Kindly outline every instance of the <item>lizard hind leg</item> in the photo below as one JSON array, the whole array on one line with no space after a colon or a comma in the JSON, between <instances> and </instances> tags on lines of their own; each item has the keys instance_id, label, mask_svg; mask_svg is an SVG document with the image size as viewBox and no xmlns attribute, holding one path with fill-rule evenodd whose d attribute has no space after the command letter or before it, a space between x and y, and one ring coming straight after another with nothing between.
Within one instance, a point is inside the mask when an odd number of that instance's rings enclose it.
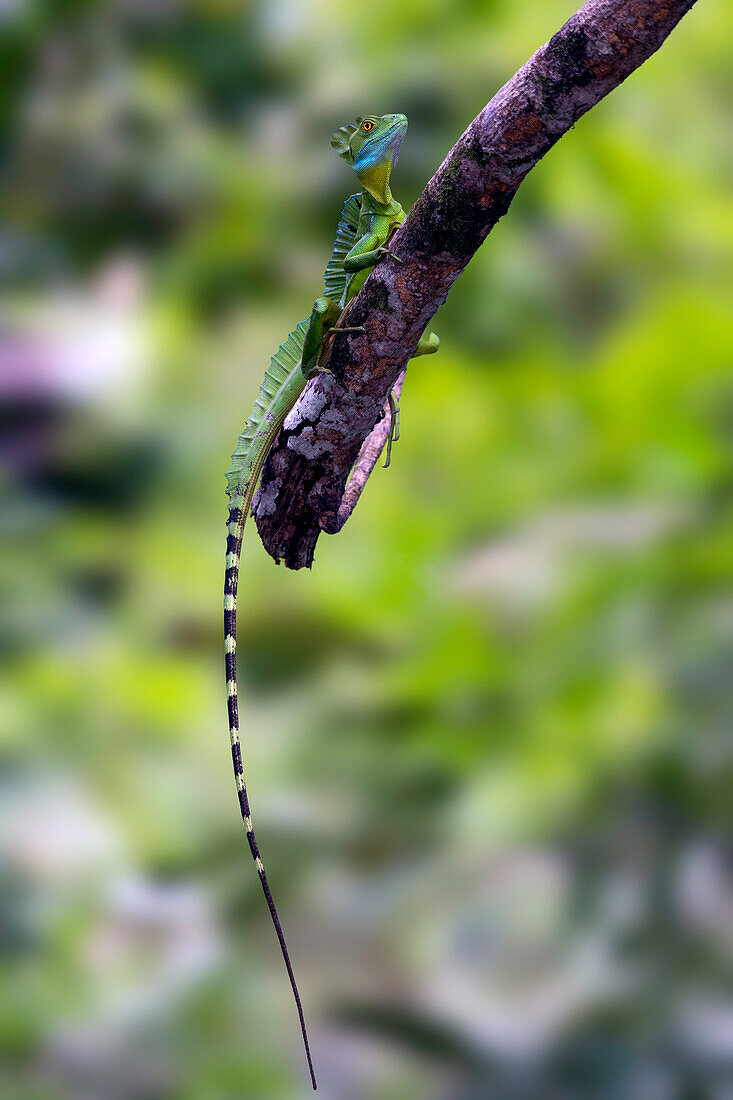
<instances>
[{"instance_id":1,"label":"lizard hind leg","mask_svg":"<svg viewBox=\"0 0 733 1100\"><path fill-rule=\"evenodd\" d=\"M440 338L434 332L429 332L422 335L414 352L412 358L422 355L429 354L433 354L437 352L440 346Z\"/></svg>"},{"instance_id":2,"label":"lizard hind leg","mask_svg":"<svg viewBox=\"0 0 733 1100\"><path fill-rule=\"evenodd\" d=\"M301 360L301 368L304 376L309 379L316 371L318 362L327 330L335 324L341 314L341 309L337 303L327 297L323 296L316 300L312 309L304 342Z\"/></svg>"},{"instance_id":3,"label":"lizard hind leg","mask_svg":"<svg viewBox=\"0 0 733 1100\"><path fill-rule=\"evenodd\" d=\"M392 445L398 441L400 436L399 425L400 417L398 400L395 396L394 391L390 391L388 398L390 413L390 425L387 446L386 459L383 465L384 470L389 467L391 459L391 453Z\"/></svg>"}]
</instances>

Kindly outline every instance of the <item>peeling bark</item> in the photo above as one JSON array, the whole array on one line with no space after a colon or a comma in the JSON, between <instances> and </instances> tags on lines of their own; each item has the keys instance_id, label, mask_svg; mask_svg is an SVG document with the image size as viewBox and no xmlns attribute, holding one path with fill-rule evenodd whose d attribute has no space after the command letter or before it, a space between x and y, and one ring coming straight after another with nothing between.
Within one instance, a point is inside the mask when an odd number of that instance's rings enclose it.
<instances>
[{"instance_id":1,"label":"peeling bark","mask_svg":"<svg viewBox=\"0 0 733 1100\"><path fill-rule=\"evenodd\" d=\"M265 466L253 510L264 546L275 559L294 569L311 566L318 534L340 530L355 504L372 467L368 443L356 472L358 492L346 489L348 476L372 430L377 436L385 401L415 348L419 338L466 264L507 209L526 174L576 121L654 53L695 0L590 0L501 88L463 134L425 188L389 247L403 263L387 258L378 265L347 309L341 325L363 326L366 332L329 340L319 363L327 372L314 377L291 412Z\"/></svg>"}]
</instances>

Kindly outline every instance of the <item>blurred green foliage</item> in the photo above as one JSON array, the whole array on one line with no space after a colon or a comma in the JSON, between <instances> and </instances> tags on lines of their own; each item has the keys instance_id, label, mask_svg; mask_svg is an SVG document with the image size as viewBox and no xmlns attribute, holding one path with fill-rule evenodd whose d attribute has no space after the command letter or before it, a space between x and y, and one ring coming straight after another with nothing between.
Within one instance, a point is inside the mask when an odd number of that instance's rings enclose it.
<instances>
[{"instance_id":1,"label":"blurred green foliage","mask_svg":"<svg viewBox=\"0 0 733 1100\"><path fill-rule=\"evenodd\" d=\"M733 1089L730 984L732 898L723 849L730 822L731 592L731 201L723 135L731 86L727 6L710 0L695 6L660 52L569 133L532 174L436 319L442 352L409 368L402 405L402 437L388 472L377 471L344 532L320 541L312 574L277 570L249 531L240 586L241 682L246 765L259 837L299 975L323 1093L341 1098L720 1100ZM327 144L332 128L360 113L405 111L411 126L393 182L408 207L464 127L496 90L571 13L565 5L437 0L360 4L167 0L47 4L24 0L3 6L0 54L4 224L0 268L8 286L2 309L2 671L3 974L0 994L2 1096L262 1100L308 1094L291 996L238 818L228 753L221 644L225 469L270 354L317 295L341 203L355 181Z\"/></svg>"}]
</instances>

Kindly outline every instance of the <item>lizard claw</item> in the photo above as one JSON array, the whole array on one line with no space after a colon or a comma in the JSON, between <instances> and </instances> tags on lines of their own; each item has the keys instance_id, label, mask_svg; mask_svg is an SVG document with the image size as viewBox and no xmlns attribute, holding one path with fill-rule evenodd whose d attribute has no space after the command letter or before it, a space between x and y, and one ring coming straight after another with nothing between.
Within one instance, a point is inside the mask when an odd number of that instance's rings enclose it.
<instances>
[{"instance_id":1,"label":"lizard claw","mask_svg":"<svg viewBox=\"0 0 733 1100\"><path fill-rule=\"evenodd\" d=\"M401 264L403 264L403 260L389 249L385 247L380 247L379 250L380 256L388 256L396 261Z\"/></svg>"}]
</instances>

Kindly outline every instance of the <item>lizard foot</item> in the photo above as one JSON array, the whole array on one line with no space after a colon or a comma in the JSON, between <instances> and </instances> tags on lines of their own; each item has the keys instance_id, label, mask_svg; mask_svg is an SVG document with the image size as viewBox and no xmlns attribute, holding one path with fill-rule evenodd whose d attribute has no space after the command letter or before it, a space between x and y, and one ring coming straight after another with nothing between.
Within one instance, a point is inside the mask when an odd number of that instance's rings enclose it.
<instances>
[{"instance_id":1,"label":"lizard foot","mask_svg":"<svg viewBox=\"0 0 733 1100\"><path fill-rule=\"evenodd\" d=\"M390 426L387 444L387 449L386 460L382 467L385 469L389 467L391 459L391 451L393 443L397 442L400 436L399 425L399 406L392 391L388 397L390 412Z\"/></svg>"}]
</instances>

